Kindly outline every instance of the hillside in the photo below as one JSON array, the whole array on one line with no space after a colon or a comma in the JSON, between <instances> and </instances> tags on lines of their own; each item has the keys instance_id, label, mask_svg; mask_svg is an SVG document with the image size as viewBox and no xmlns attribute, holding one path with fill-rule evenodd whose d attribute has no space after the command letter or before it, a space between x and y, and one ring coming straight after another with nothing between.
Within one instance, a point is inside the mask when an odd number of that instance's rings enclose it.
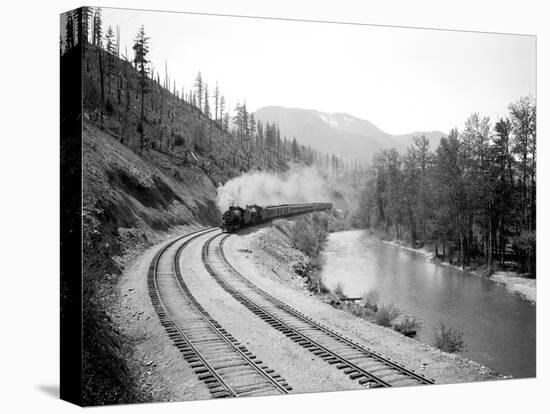
<instances>
[{"instance_id":1,"label":"hillside","mask_svg":"<svg viewBox=\"0 0 550 414\"><path fill-rule=\"evenodd\" d=\"M155 73L149 73L145 80L144 109L143 125L140 118L141 106L140 74L130 62L109 54L104 50L88 44L84 58L83 77L83 106L85 119L107 133L120 142L147 159L150 151L163 152L182 159L186 165L197 165L220 183L249 169L264 169L285 170L287 166L284 157L278 157L244 144L242 139L229 131L224 131L220 122L211 119L195 106L182 99L180 92L166 87L157 81ZM143 130L143 143L141 135Z\"/></svg>"},{"instance_id":2,"label":"hillside","mask_svg":"<svg viewBox=\"0 0 550 414\"><path fill-rule=\"evenodd\" d=\"M224 133L220 127L179 97L149 79L144 101L144 123L140 125L140 105L139 74L129 62L108 55L104 51L87 43L82 66L83 86L82 152L83 156L83 262L84 362L84 401L88 404L106 404L153 399L139 390L139 380L131 375L132 338L125 338L111 319L112 305L118 301L116 288L121 271L128 260L179 226L200 227L218 225L221 215L214 202L217 186L249 169L270 169L283 170L288 167L283 159L245 151L230 134ZM79 55L79 47L62 54L61 64L68 72Z\"/></svg>"},{"instance_id":3,"label":"hillside","mask_svg":"<svg viewBox=\"0 0 550 414\"><path fill-rule=\"evenodd\" d=\"M355 117L346 113L326 113L314 110L271 106L258 109L255 113L256 119L267 120L278 123L282 134L291 137L295 136L301 144L312 146L325 152L338 154L347 158L370 161L375 152L393 147L402 151L411 144L413 136L425 135L430 142L432 148L436 147L444 133L437 131L414 132L401 135L388 134L369 121Z\"/></svg>"}]
</instances>

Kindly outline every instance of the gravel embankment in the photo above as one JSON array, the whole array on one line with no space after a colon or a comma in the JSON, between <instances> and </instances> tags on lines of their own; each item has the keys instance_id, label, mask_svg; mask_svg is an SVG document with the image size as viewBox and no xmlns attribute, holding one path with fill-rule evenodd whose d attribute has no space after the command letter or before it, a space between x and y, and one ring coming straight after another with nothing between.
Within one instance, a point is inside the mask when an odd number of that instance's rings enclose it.
<instances>
[{"instance_id":1,"label":"gravel embankment","mask_svg":"<svg viewBox=\"0 0 550 414\"><path fill-rule=\"evenodd\" d=\"M129 364L145 395L150 395L153 401L174 401L204 399L210 398L210 394L203 382L198 381L196 375L173 344L160 324L158 317L152 305L147 288L147 274L149 266L156 252L167 242L177 236L192 232L196 228L180 226L164 236L153 246L124 259L128 263L117 285L118 300L112 310L112 317L123 332L125 337L130 339L133 350L132 360Z\"/></svg>"}]
</instances>

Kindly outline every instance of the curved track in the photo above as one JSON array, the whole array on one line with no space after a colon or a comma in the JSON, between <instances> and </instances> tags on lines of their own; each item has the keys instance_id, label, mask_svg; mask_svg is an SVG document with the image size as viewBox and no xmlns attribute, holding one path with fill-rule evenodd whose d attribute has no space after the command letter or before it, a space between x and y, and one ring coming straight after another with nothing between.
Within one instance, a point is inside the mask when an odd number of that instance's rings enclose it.
<instances>
[{"instance_id":1,"label":"curved track","mask_svg":"<svg viewBox=\"0 0 550 414\"><path fill-rule=\"evenodd\" d=\"M210 275L217 281L219 285L238 301L271 326L280 331L297 343L328 363L343 371L352 379L367 387L385 387L430 384L434 382L367 348L322 325L259 288L240 273L228 262L223 249L224 243L230 235L221 233L213 236L203 245L202 258L205 266Z\"/></svg>"},{"instance_id":2,"label":"curved track","mask_svg":"<svg viewBox=\"0 0 550 414\"><path fill-rule=\"evenodd\" d=\"M216 227L185 235L167 244L155 255L149 268L148 277L148 288L152 302L162 324L175 345L182 353L184 358L194 370L200 380L204 382L214 398L218 398L280 394L286 394L292 389L285 380L256 357L209 315L207 311L199 304L183 281L179 265L179 261L182 250L193 240L208 233L216 231Z\"/></svg>"}]
</instances>

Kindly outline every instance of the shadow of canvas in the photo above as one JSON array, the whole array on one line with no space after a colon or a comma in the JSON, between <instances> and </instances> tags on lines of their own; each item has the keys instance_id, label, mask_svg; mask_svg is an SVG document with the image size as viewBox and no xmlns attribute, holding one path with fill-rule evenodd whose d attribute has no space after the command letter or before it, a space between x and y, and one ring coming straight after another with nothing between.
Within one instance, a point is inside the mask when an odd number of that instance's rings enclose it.
<instances>
[{"instance_id":1,"label":"shadow of canvas","mask_svg":"<svg viewBox=\"0 0 550 414\"><path fill-rule=\"evenodd\" d=\"M36 388L45 394L55 398L58 399L59 397L59 385L57 384L41 384L36 386Z\"/></svg>"}]
</instances>

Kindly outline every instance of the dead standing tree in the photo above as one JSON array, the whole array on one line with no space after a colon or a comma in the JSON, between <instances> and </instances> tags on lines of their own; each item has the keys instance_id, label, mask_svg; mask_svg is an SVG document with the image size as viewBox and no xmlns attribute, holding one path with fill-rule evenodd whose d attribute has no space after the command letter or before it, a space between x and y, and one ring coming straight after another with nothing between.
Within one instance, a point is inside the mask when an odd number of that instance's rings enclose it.
<instances>
[{"instance_id":1,"label":"dead standing tree","mask_svg":"<svg viewBox=\"0 0 550 414\"><path fill-rule=\"evenodd\" d=\"M100 127L103 131L104 125L104 113L105 99L104 76L104 71L102 53L101 47L97 49L98 55L99 64L100 78L101 100L100 109L101 123Z\"/></svg>"}]
</instances>

